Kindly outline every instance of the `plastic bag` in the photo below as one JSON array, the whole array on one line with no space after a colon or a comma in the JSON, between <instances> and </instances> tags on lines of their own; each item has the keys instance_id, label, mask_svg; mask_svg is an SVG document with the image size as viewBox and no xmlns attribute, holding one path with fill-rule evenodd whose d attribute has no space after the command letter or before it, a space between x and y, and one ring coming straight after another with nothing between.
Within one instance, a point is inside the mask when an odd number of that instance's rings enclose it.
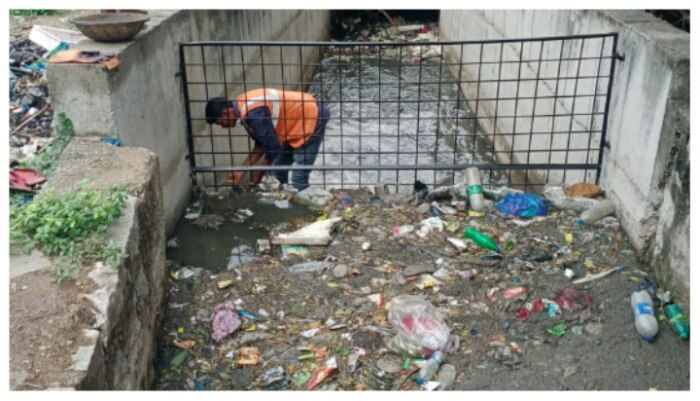
<instances>
[{"instance_id":1,"label":"plastic bag","mask_svg":"<svg viewBox=\"0 0 700 401\"><path fill-rule=\"evenodd\" d=\"M450 343L450 330L432 304L422 296L406 295L394 297L389 305L388 319L392 326L395 327L404 344L404 348L411 348L410 346L420 347L423 354L431 354L435 351L445 351Z\"/></svg>"},{"instance_id":2,"label":"plastic bag","mask_svg":"<svg viewBox=\"0 0 700 401\"><path fill-rule=\"evenodd\" d=\"M547 208L542 199L534 194L523 193L521 194L508 194L503 198L497 202L496 206L497 210L509 216L522 217L528 218L538 216L545 216L547 213Z\"/></svg>"}]
</instances>

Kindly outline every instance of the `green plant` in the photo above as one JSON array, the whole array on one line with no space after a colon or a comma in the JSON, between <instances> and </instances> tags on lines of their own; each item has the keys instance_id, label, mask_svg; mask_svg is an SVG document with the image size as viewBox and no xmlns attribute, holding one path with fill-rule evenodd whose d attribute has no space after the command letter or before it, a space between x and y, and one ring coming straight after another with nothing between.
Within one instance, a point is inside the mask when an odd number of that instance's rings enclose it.
<instances>
[{"instance_id":1,"label":"green plant","mask_svg":"<svg viewBox=\"0 0 700 401\"><path fill-rule=\"evenodd\" d=\"M60 113L57 117L56 135L54 141L43 151L30 160L21 163L21 168L28 168L37 170L47 178L53 173L59 157L74 135L74 128L71 120L66 117L64 113Z\"/></svg>"},{"instance_id":2,"label":"green plant","mask_svg":"<svg viewBox=\"0 0 700 401\"><path fill-rule=\"evenodd\" d=\"M60 15L62 12L62 10L44 9L14 9L9 11L12 16L34 16L55 15Z\"/></svg>"},{"instance_id":3,"label":"green plant","mask_svg":"<svg viewBox=\"0 0 700 401\"><path fill-rule=\"evenodd\" d=\"M112 188L105 190L88 189L86 182L82 182L79 190L57 198L51 191L42 197L24 205L13 203L10 209L10 236L13 243L21 246L26 253L38 246L47 255L56 256L52 265L58 282L73 276L74 270L89 262L102 261L114 266L119 264L126 256L114 243L106 241L106 232L111 222L120 217L126 198L126 191L120 188Z\"/></svg>"}]
</instances>

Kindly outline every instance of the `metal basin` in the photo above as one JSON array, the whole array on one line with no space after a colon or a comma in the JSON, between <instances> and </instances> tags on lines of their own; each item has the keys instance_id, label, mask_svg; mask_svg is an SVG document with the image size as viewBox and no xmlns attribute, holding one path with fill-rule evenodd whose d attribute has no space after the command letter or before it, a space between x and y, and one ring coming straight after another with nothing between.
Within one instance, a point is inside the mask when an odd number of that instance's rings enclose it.
<instances>
[{"instance_id":1,"label":"metal basin","mask_svg":"<svg viewBox=\"0 0 700 401\"><path fill-rule=\"evenodd\" d=\"M126 41L134 37L140 31L144 29L149 18L143 14L131 13L105 13L76 18L71 20L81 33L90 38L97 41L110 42Z\"/></svg>"}]
</instances>

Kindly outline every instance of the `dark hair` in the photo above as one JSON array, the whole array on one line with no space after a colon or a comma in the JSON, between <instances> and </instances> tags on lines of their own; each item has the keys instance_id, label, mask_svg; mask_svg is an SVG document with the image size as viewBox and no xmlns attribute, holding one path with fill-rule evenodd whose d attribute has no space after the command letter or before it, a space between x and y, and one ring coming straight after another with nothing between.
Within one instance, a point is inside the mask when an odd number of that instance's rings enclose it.
<instances>
[{"instance_id":1,"label":"dark hair","mask_svg":"<svg viewBox=\"0 0 700 401\"><path fill-rule=\"evenodd\" d=\"M233 103L222 97L214 97L216 98L209 99L206 105L205 111L206 115L206 120L208 124L214 124L222 115L225 110L231 107Z\"/></svg>"}]
</instances>

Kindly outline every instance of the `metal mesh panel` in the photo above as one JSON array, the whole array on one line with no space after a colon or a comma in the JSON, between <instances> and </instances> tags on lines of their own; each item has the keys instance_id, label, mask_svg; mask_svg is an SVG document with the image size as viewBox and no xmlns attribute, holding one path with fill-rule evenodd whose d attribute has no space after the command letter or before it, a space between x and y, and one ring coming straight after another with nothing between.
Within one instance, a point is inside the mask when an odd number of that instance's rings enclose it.
<instances>
[{"instance_id":1,"label":"metal mesh panel","mask_svg":"<svg viewBox=\"0 0 700 401\"><path fill-rule=\"evenodd\" d=\"M396 185L400 191L409 191L416 179L430 185L447 185L465 180L463 170L471 165L480 168L485 186L504 185L533 190L545 183L598 182L606 133L608 110L616 57L617 34L594 35L485 41L403 43L219 42L183 43L180 48L191 166L199 184L217 189L225 185L226 176L233 171L256 171L311 170L310 185L347 188L380 184ZM331 112L314 165L240 166L255 144L241 125L231 129L205 123L205 103L214 96L234 100L242 93L262 87L286 91L308 91ZM292 150L283 148L277 160L290 159Z\"/></svg>"}]
</instances>

